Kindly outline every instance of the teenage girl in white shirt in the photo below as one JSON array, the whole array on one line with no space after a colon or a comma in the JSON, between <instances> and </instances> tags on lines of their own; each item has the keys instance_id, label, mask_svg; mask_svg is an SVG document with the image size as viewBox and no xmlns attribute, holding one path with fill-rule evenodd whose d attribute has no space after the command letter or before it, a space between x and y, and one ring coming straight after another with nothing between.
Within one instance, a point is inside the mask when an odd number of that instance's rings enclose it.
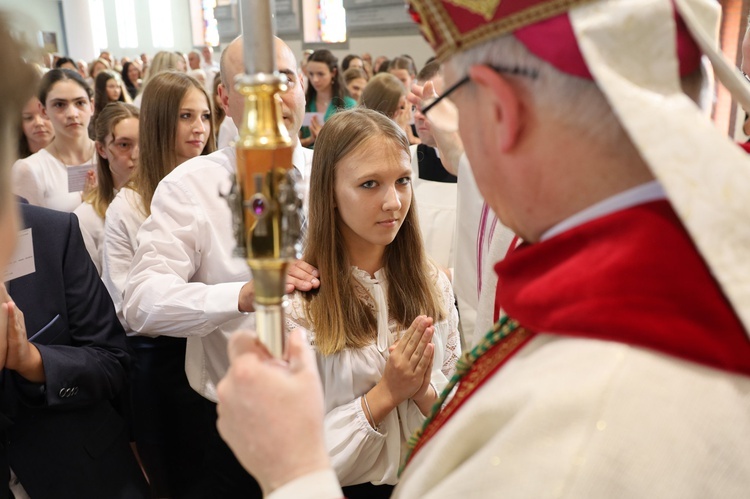
<instances>
[{"instance_id":1,"label":"teenage girl in white shirt","mask_svg":"<svg viewBox=\"0 0 750 499\"><path fill-rule=\"evenodd\" d=\"M421 425L453 371L460 352L457 313L449 280L425 255L411 189L411 161L407 137L396 123L377 112L362 108L338 113L329 119L317 139L311 175L309 222L304 260L320 270L320 289L292 295L288 313L288 327L306 327L316 351L326 403L326 444L346 496L352 499L390 496L408 437Z\"/></svg>"},{"instance_id":2,"label":"teenage girl in white shirt","mask_svg":"<svg viewBox=\"0 0 750 499\"><path fill-rule=\"evenodd\" d=\"M90 164L92 172L96 165L94 141L89 138L88 127L93 111L91 89L76 71L65 69L52 69L42 77L39 94L43 114L49 118L56 136L48 146L27 158L18 160L13 166L13 185L14 193L26 199L31 204L64 211L73 211L81 202L81 190L69 192L68 177L68 169L73 166ZM93 182L93 174L89 177Z\"/></svg>"},{"instance_id":3,"label":"teenage girl in white shirt","mask_svg":"<svg viewBox=\"0 0 750 499\"><path fill-rule=\"evenodd\" d=\"M98 115L95 129L96 149L99 156L95 187L84 195L84 201L74 212L78 217L81 230L86 247L100 274L102 274L102 252L104 233L104 219L108 208L117 193L130 179L135 170L138 160L139 146L139 109L132 105L119 102L106 105Z\"/></svg>"}]
</instances>

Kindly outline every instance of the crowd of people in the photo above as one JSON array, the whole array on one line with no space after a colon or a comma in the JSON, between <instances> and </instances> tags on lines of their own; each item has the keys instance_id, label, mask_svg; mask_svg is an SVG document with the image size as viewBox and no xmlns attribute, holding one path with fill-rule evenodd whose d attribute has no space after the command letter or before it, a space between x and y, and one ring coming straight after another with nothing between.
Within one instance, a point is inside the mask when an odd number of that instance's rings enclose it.
<instances>
[{"instance_id":1,"label":"crowd of people","mask_svg":"<svg viewBox=\"0 0 750 499\"><path fill-rule=\"evenodd\" d=\"M57 55L43 68L0 19L0 63L12 76L0 82L1 120L9 134L0 168L0 267L7 275L0 292L0 478L0 498L207 498L568 497L743 497L750 486L750 304L748 297L750 230L743 221L750 198L745 152L722 136L699 108L707 77L700 57L707 57L750 109L750 92L693 25L713 20L711 0L637 0L553 2L531 12L513 3L478 17L473 8L443 0L411 0L409 10L437 55L419 67L410 56L335 55L325 48L296 55L282 39L273 39L277 69L288 80L279 100L306 215L302 257L289 267L286 285L287 350L283 359L274 359L255 335L255 282L246 261L236 256L234 218L227 199L237 167L236 139L243 120L244 98L233 84L244 71L241 35L215 56L210 46L184 53L169 51L118 60L105 50L91 63Z\"/></svg>"}]
</instances>

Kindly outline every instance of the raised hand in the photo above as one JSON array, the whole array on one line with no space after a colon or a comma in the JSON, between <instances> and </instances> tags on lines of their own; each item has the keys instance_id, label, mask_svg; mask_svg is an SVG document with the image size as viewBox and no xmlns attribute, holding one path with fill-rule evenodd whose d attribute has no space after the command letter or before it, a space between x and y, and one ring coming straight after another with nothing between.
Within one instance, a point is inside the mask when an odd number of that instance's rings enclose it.
<instances>
[{"instance_id":1,"label":"raised hand","mask_svg":"<svg viewBox=\"0 0 750 499\"><path fill-rule=\"evenodd\" d=\"M28 341L23 314L13 301L9 301L0 305L0 315L4 316L6 325L5 331L5 342L6 351L4 367L15 371L30 382L42 383L46 380L41 355L38 350L32 343Z\"/></svg>"},{"instance_id":2,"label":"raised hand","mask_svg":"<svg viewBox=\"0 0 750 499\"><path fill-rule=\"evenodd\" d=\"M317 116L313 116L310 123L309 129L313 138L316 139L322 128L323 124L318 122Z\"/></svg>"},{"instance_id":3,"label":"raised hand","mask_svg":"<svg viewBox=\"0 0 750 499\"><path fill-rule=\"evenodd\" d=\"M423 384L425 373L429 373L434 351L434 346L431 342L434 331L431 317L419 316L413 321L411 325L399 340L397 345L391 352L384 371L382 381L387 389L391 394L396 405L414 396Z\"/></svg>"},{"instance_id":4,"label":"raised hand","mask_svg":"<svg viewBox=\"0 0 750 499\"><path fill-rule=\"evenodd\" d=\"M85 199L97 186L96 172L93 168L86 173L86 181L82 193L81 192L82 199Z\"/></svg>"},{"instance_id":5,"label":"raised hand","mask_svg":"<svg viewBox=\"0 0 750 499\"><path fill-rule=\"evenodd\" d=\"M402 402L412 397L424 386L425 376L429 376L431 369L434 346L431 342L434 332L433 319L425 316L419 316L390 350L390 355L386 363L383 377L366 395L373 419L372 424L376 426L397 406Z\"/></svg>"}]
</instances>

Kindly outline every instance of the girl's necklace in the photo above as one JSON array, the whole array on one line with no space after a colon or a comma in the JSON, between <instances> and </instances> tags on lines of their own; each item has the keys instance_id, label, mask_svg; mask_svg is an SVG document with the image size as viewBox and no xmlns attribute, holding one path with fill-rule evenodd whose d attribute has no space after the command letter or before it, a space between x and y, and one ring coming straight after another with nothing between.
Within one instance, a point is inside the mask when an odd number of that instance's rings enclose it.
<instances>
[{"instance_id":1,"label":"girl's necklace","mask_svg":"<svg viewBox=\"0 0 750 499\"><path fill-rule=\"evenodd\" d=\"M53 140L52 144L54 148L55 152L55 157L67 168L75 165L70 165L65 162L62 156L56 143ZM88 155L90 163L93 163L94 158L95 148L93 141L90 141L89 146L90 144L90 154ZM80 164L86 164L85 160L84 162Z\"/></svg>"}]
</instances>

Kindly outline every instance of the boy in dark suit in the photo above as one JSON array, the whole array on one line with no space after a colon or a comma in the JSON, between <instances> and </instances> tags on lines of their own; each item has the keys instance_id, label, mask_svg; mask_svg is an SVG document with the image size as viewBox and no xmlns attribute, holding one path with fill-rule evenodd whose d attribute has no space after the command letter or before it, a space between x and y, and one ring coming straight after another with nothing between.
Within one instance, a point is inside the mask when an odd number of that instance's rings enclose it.
<instances>
[{"instance_id":1,"label":"boy in dark suit","mask_svg":"<svg viewBox=\"0 0 750 499\"><path fill-rule=\"evenodd\" d=\"M0 292L0 341L7 349L0 388L0 406L6 421L2 451L15 477L11 482L11 490L18 494L20 485L32 498L149 498L146 483L128 443L127 425L113 405L126 386L131 357L125 341L125 333L117 318L110 298L85 248L75 215L21 204L23 227L31 229L35 272L10 280Z\"/></svg>"}]
</instances>

